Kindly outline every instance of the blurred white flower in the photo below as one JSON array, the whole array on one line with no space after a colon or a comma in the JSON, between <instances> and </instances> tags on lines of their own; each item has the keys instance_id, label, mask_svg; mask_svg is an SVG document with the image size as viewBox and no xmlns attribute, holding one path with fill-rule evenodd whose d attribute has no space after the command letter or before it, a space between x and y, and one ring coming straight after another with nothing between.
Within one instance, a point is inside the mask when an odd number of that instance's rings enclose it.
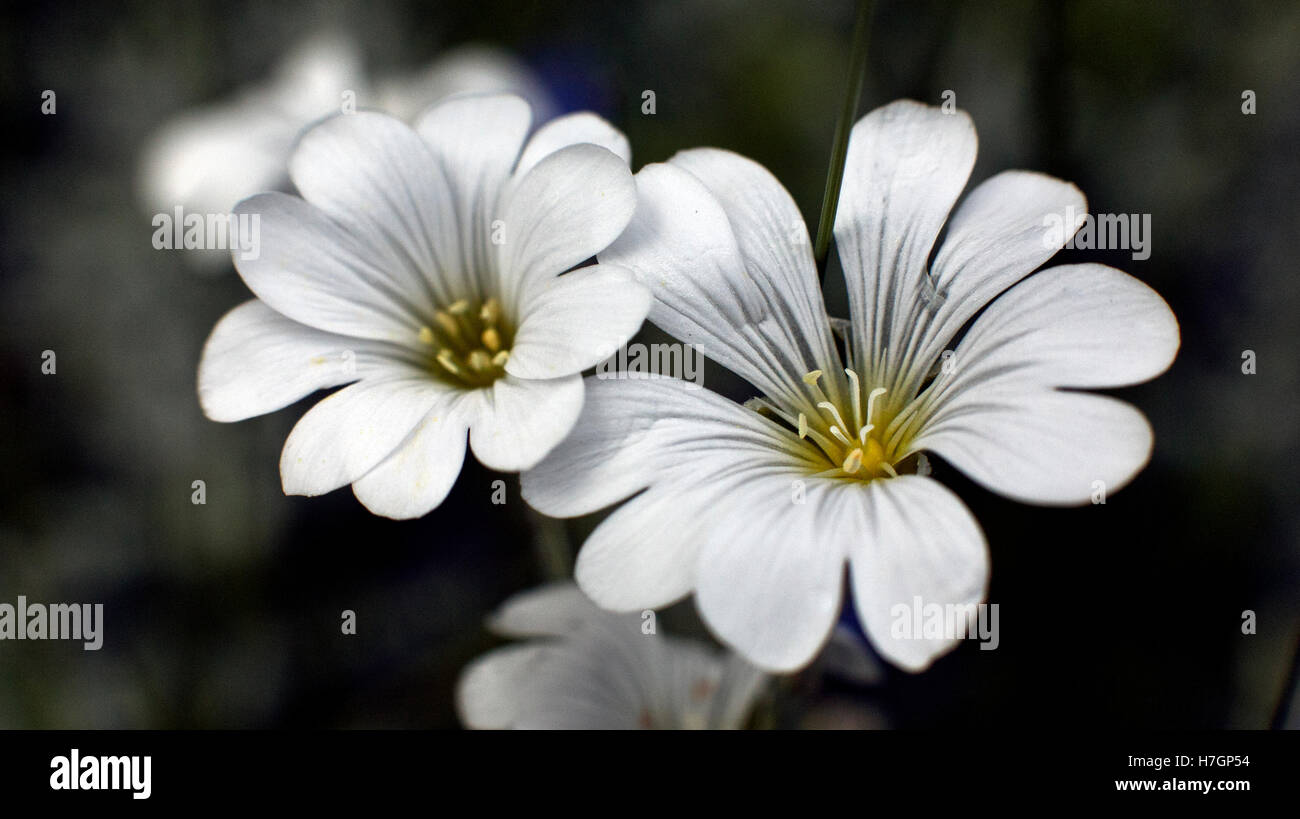
<instances>
[{"instance_id":1,"label":"blurred white flower","mask_svg":"<svg viewBox=\"0 0 1300 819\"><path fill-rule=\"evenodd\" d=\"M235 214L260 217L260 254L235 257L238 272L257 297L221 318L206 344L199 368L199 400L211 420L235 421L279 409L319 389L355 382L322 400L301 418L285 444L280 464L283 487L287 494L318 495L349 484L371 512L395 518L419 517L440 503L460 472L468 437L477 459L494 470L517 471L533 465L570 431L583 403L582 370L606 358L640 328L651 297L627 272L596 265L566 272L606 247L628 224L636 199L624 135L588 112L557 118L524 142L531 123L528 104L514 95L461 96L440 103L421 116L414 130L392 116L371 112L335 116L304 135L288 167L300 197L268 192L240 202Z\"/></svg>"},{"instance_id":2,"label":"blurred white flower","mask_svg":"<svg viewBox=\"0 0 1300 819\"><path fill-rule=\"evenodd\" d=\"M698 642L643 631L641 616L612 614L596 607L571 583L558 583L520 594L505 602L488 624L499 635L528 640L492 651L467 666L457 687L457 705L462 721L470 728L613 729L730 729L744 727L756 702L764 692L768 677L736 655L718 651Z\"/></svg>"},{"instance_id":3,"label":"blurred white flower","mask_svg":"<svg viewBox=\"0 0 1300 819\"><path fill-rule=\"evenodd\" d=\"M359 49L353 41L337 33L313 36L289 51L266 82L241 90L233 98L183 112L159 128L146 145L140 161L140 188L145 204L154 211L170 213L177 205L192 213L228 213L242 199L256 193L285 187L287 163L298 136L313 122L351 106L355 110L372 106L408 121L438 100L464 93L514 93L528 101L541 122L553 117L556 105L526 65L504 51L484 45L466 45L448 52L426 67L408 75L380 79L373 89L365 74ZM186 258L205 265L228 263L230 253L220 250L200 250L185 254Z\"/></svg>"},{"instance_id":4,"label":"blurred white flower","mask_svg":"<svg viewBox=\"0 0 1300 819\"><path fill-rule=\"evenodd\" d=\"M902 100L865 115L853 128L835 230L853 321L828 321L804 222L788 193L762 166L732 153L711 148L686 151L637 173L638 206L628 230L600 257L600 263L633 271L656 295L649 319L744 377L764 394L743 406L675 380L593 382L574 434L523 479L524 498L546 514L563 517L589 513L635 495L594 530L578 557L576 580L597 603L613 610L655 609L694 592L703 619L721 639L766 670L791 670L807 665L825 641L840 610L845 561L860 621L880 654L903 668L919 671L956 643L951 635L895 633L892 626L919 597L924 605L974 605L986 594L990 564L983 533L960 499L917 467L919 452L934 451L987 488L1023 502L1050 505L1077 504L1127 483L1148 461L1153 436L1146 418L1128 403L1078 390L1140 383L1166 370L1180 345L1177 322L1160 295L1118 270L1095 264L1054 267L1017 283L1060 248L1045 243L1045 216L1087 209L1083 196L1072 184L1029 172L1004 172L981 183L949 217L974 163L977 139L969 116ZM971 318L975 321L953 351L944 351ZM832 330L843 336L843 359Z\"/></svg>"}]
</instances>

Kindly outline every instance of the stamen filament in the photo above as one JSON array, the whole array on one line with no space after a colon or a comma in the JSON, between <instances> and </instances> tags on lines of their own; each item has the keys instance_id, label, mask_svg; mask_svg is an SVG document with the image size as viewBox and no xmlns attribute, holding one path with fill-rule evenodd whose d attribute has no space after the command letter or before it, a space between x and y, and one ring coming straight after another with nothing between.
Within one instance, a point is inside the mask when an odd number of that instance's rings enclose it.
<instances>
[{"instance_id":1,"label":"stamen filament","mask_svg":"<svg viewBox=\"0 0 1300 819\"><path fill-rule=\"evenodd\" d=\"M832 435L843 444L848 447L852 447L854 442L845 434L839 426L831 426L829 430Z\"/></svg>"},{"instance_id":2,"label":"stamen filament","mask_svg":"<svg viewBox=\"0 0 1300 819\"><path fill-rule=\"evenodd\" d=\"M860 381L857 373L850 368L846 368L845 372L851 383L851 396L855 425L857 428L861 429L865 422L862 414L861 393Z\"/></svg>"},{"instance_id":3,"label":"stamen filament","mask_svg":"<svg viewBox=\"0 0 1300 819\"><path fill-rule=\"evenodd\" d=\"M828 411L831 415L833 419L840 428L848 429L848 425L844 421L837 409L833 404L828 401L823 400L816 405Z\"/></svg>"}]
</instances>

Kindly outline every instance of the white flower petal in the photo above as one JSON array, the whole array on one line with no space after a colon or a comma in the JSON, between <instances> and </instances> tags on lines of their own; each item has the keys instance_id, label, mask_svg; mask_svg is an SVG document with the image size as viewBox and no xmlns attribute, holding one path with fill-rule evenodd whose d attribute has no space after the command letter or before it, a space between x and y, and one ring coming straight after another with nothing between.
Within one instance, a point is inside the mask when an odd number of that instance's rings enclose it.
<instances>
[{"instance_id":1,"label":"white flower petal","mask_svg":"<svg viewBox=\"0 0 1300 819\"><path fill-rule=\"evenodd\" d=\"M852 128L834 231L847 288L858 350L885 354L885 372L902 374L901 362L914 326L909 321L918 302L928 299L926 263L938 235L968 177L975 159L977 142L971 119L962 110L950 114L907 99L873 110ZM901 390L895 389L885 396L886 403L902 399Z\"/></svg>"},{"instance_id":2,"label":"white flower petal","mask_svg":"<svg viewBox=\"0 0 1300 819\"><path fill-rule=\"evenodd\" d=\"M286 120L263 98L258 97L185 114L168 124L149 140L142 155L140 184L144 198L151 209L170 214L177 205L187 213L229 213L240 200L255 193L276 188L284 179L284 163L300 126ZM229 253L221 254L228 261Z\"/></svg>"},{"instance_id":3,"label":"white flower petal","mask_svg":"<svg viewBox=\"0 0 1300 819\"><path fill-rule=\"evenodd\" d=\"M792 470L784 474L764 474L732 488L730 497L715 504L709 513L715 520L701 549L696 589L697 603L701 616L715 634L751 662L768 671L789 672L807 665L828 638L839 611L847 547L861 530L848 527L858 520L852 504L825 486L826 481L809 481L802 503L796 503L792 487L802 473Z\"/></svg>"},{"instance_id":4,"label":"white flower petal","mask_svg":"<svg viewBox=\"0 0 1300 819\"><path fill-rule=\"evenodd\" d=\"M361 89L360 58L353 43L337 36L321 35L300 42L277 67L275 78L242 92L232 100L194 109L167 123L148 143L141 160L142 184L146 200L159 211L169 211L178 204L188 213L214 214L229 213L242 198L280 187L286 178L285 165L296 138L304 125L339 108L341 91ZM229 259L229 253L201 252L200 257Z\"/></svg>"},{"instance_id":5,"label":"white flower petal","mask_svg":"<svg viewBox=\"0 0 1300 819\"><path fill-rule=\"evenodd\" d=\"M470 399L463 394L447 392L427 413L408 438L380 464L353 483L354 494L372 513L395 519L411 519L425 515L442 502L456 481L464 462L470 419L465 405Z\"/></svg>"},{"instance_id":6,"label":"white flower petal","mask_svg":"<svg viewBox=\"0 0 1300 819\"><path fill-rule=\"evenodd\" d=\"M470 444L477 459L491 470L516 472L532 468L569 433L581 411L584 393L582 378L576 375L543 381L522 380L508 375L495 381L490 389L478 390L472 393L477 403L471 427Z\"/></svg>"},{"instance_id":7,"label":"white flower petal","mask_svg":"<svg viewBox=\"0 0 1300 819\"><path fill-rule=\"evenodd\" d=\"M1066 504L1087 502L1095 492L1093 481L1103 481L1110 492L1128 482L1148 461L1152 442L1151 428L1139 411L1114 399L1056 390L1129 385L1154 377L1170 366L1179 346L1178 324L1164 300L1146 285L1114 268L1091 264L1049 268L1016 286L994 302L975 323L954 353L952 375L941 375L925 396L918 420L920 433L911 448L933 450L994 491L1030 503Z\"/></svg>"},{"instance_id":8,"label":"white flower petal","mask_svg":"<svg viewBox=\"0 0 1300 819\"><path fill-rule=\"evenodd\" d=\"M529 671L530 675L514 727L521 729L570 730L581 729L608 730L629 730L641 727L641 719L651 717L643 688L648 669L636 641L646 639L636 628L633 622L626 629L600 628L585 631L580 639L561 640L545 647L545 658Z\"/></svg>"},{"instance_id":9,"label":"white flower petal","mask_svg":"<svg viewBox=\"0 0 1300 819\"><path fill-rule=\"evenodd\" d=\"M402 443L430 409L451 389L424 375L413 373L409 375L392 374L365 379L328 396L307 412L290 433L283 450L280 465L283 488L286 494L319 495L356 481L380 463Z\"/></svg>"},{"instance_id":10,"label":"white flower petal","mask_svg":"<svg viewBox=\"0 0 1300 819\"><path fill-rule=\"evenodd\" d=\"M1099 263L1050 267L1019 284L997 299L973 325L955 352L953 377L942 385L941 397L955 396L980 384L1011 381L1058 387L1087 388L1126 386L1154 378L1171 365L1181 341L1177 320L1161 296L1138 279Z\"/></svg>"},{"instance_id":11,"label":"white flower petal","mask_svg":"<svg viewBox=\"0 0 1300 819\"><path fill-rule=\"evenodd\" d=\"M408 125L383 113L365 111L337 115L317 125L304 135L290 161L291 178L303 197L342 225L367 249L376 267L386 274L384 283L426 314L457 299L479 295L475 271L464 266L450 174L427 144Z\"/></svg>"},{"instance_id":12,"label":"white flower petal","mask_svg":"<svg viewBox=\"0 0 1300 819\"><path fill-rule=\"evenodd\" d=\"M577 112L553 119L538 129L529 140L524 149L514 173L515 177L521 177L540 161L556 151L574 144L590 143L604 147L628 163L631 156L630 146L626 137L606 120L591 112Z\"/></svg>"},{"instance_id":13,"label":"white flower petal","mask_svg":"<svg viewBox=\"0 0 1300 819\"><path fill-rule=\"evenodd\" d=\"M930 478L907 475L892 479L872 481L866 486L867 498L843 505L846 514L856 507L856 519L849 513L839 520L858 534L850 554L850 574L855 608L874 647L889 661L910 671L920 671L957 643L952 634L933 639L892 629L897 618L910 613L918 596L923 606L934 603L940 606L977 604L985 598L989 575L989 557L983 534L970 512L952 492Z\"/></svg>"},{"instance_id":14,"label":"white flower petal","mask_svg":"<svg viewBox=\"0 0 1300 819\"><path fill-rule=\"evenodd\" d=\"M727 500L705 487L697 484L687 487L659 485L630 500L601 522L581 547L575 566L575 578L582 590L604 609L626 612L665 607L686 596L694 586L700 546L699 533L709 522L709 505Z\"/></svg>"},{"instance_id":15,"label":"white flower petal","mask_svg":"<svg viewBox=\"0 0 1300 819\"><path fill-rule=\"evenodd\" d=\"M500 287L503 301L517 316L531 300L533 292L553 278L605 249L626 227L636 204L635 184L625 161L602 147L585 143L562 148L546 157L511 185L505 197Z\"/></svg>"},{"instance_id":16,"label":"white flower petal","mask_svg":"<svg viewBox=\"0 0 1300 819\"><path fill-rule=\"evenodd\" d=\"M1129 404L1106 396L1048 390L1026 390L1014 384L978 390L949 406L915 443L915 448L936 452L980 484L1009 498L1026 503L1048 505L1087 504L1100 487L1110 493L1127 484L1148 463L1154 437L1145 416Z\"/></svg>"},{"instance_id":17,"label":"white flower petal","mask_svg":"<svg viewBox=\"0 0 1300 819\"><path fill-rule=\"evenodd\" d=\"M697 177L724 208L751 281L762 290L764 298L776 319L781 341L799 350L804 362L827 368L837 359L806 224L789 193L768 170L756 162L733 152L711 148L700 148L678 152L668 161Z\"/></svg>"},{"instance_id":18,"label":"white flower petal","mask_svg":"<svg viewBox=\"0 0 1300 819\"><path fill-rule=\"evenodd\" d=\"M503 218L501 194L519 155L531 123L531 114L528 104L521 98L506 94L455 96L435 105L419 117L416 123L416 131L432 147L453 187L453 198L463 270L479 276L495 267L496 252L490 240L494 221Z\"/></svg>"},{"instance_id":19,"label":"white flower petal","mask_svg":"<svg viewBox=\"0 0 1300 819\"><path fill-rule=\"evenodd\" d=\"M550 94L529 66L507 51L490 45L468 44L440 54L433 62L416 71L379 82L377 107L409 122L430 105L454 95L510 93L520 96L529 102L535 116L540 122L550 118L556 106Z\"/></svg>"},{"instance_id":20,"label":"white flower petal","mask_svg":"<svg viewBox=\"0 0 1300 819\"><path fill-rule=\"evenodd\" d=\"M593 265L550 280L534 289L532 297L524 306L521 323L515 335L506 367L507 372L520 378L545 379L569 375L594 366L612 355L639 330L650 307L652 296L628 271L603 265Z\"/></svg>"},{"instance_id":21,"label":"white flower petal","mask_svg":"<svg viewBox=\"0 0 1300 819\"><path fill-rule=\"evenodd\" d=\"M1006 171L983 182L964 199L949 221L946 237L936 257L931 278L936 298L914 300L908 324L913 328L904 360L911 364L903 391L913 390L961 327L994 297L1047 261L1061 248L1086 216L1087 200L1075 186L1046 175L1022 171ZM1076 221L1053 232L1046 223L1053 217L1063 222L1071 212Z\"/></svg>"},{"instance_id":22,"label":"white flower petal","mask_svg":"<svg viewBox=\"0 0 1300 819\"><path fill-rule=\"evenodd\" d=\"M241 253L234 254L236 267L248 287L274 310L300 323L336 334L414 345L421 322L420 303L413 303L385 259L324 212L300 198L279 193L265 193L242 201L235 210L240 218L258 217L260 228L260 251L255 258L244 258Z\"/></svg>"},{"instance_id":23,"label":"white flower petal","mask_svg":"<svg viewBox=\"0 0 1300 819\"><path fill-rule=\"evenodd\" d=\"M768 395L802 400L805 391L798 378L812 368L787 341L795 331L789 327L785 304L802 297L780 295L778 305L768 304L767 294L781 294L781 282L769 281L765 291L751 276L723 205L695 175L672 164L648 164L636 175L637 207L627 229L610 248L598 255L600 262L628 268L651 290L656 299L649 316L652 322L685 342L697 345L705 355L740 375ZM758 177L754 195L771 193Z\"/></svg>"},{"instance_id":24,"label":"white flower petal","mask_svg":"<svg viewBox=\"0 0 1300 819\"><path fill-rule=\"evenodd\" d=\"M278 410L315 391L357 380L363 372L372 370L383 357L384 346L372 342L328 333L294 322L254 298L229 311L216 325L205 345L198 372L198 396L204 412L211 420L226 422L237 421Z\"/></svg>"},{"instance_id":25,"label":"white flower petal","mask_svg":"<svg viewBox=\"0 0 1300 819\"><path fill-rule=\"evenodd\" d=\"M537 588L515 594L499 607L489 620L489 628L495 633L508 637L563 636L573 633L582 627L607 616L571 581L549 583Z\"/></svg>"},{"instance_id":26,"label":"white flower petal","mask_svg":"<svg viewBox=\"0 0 1300 819\"><path fill-rule=\"evenodd\" d=\"M582 413L568 438L534 468L522 474L522 494L529 504L552 517L571 517L600 510L660 480L668 480L679 474L684 482L737 463L773 464L782 462L781 445L794 437L753 411L713 393L677 379L641 380L608 380L592 377L586 379L586 398Z\"/></svg>"},{"instance_id":27,"label":"white flower petal","mask_svg":"<svg viewBox=\"0 0 1300 819\"><path fill-rule=\"evenodd\" d=\"M459 717L467 728L482 730L500 730L514 727L531 678L547 653L548 647L524 644L498 648L477 659L464 669L456 686L456 704Z\"/></svg>"}]
</instances>

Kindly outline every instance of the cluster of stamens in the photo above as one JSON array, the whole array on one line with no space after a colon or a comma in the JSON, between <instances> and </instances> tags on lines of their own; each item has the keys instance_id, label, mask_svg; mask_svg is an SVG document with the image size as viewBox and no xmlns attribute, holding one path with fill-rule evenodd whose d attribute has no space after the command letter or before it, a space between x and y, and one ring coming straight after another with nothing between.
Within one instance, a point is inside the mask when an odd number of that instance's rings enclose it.
<instances>
[{"instance_id":1,"label":"cluster of stamens","mask_svg":"<svg viewBox=\"0 0 1300 819\"><path fill-rule=\"evenodd\" d=\"M504 374L504 368L509 356L509 334L503 320L501 303L494 297L489 299L476 310L468 299L459 299L443 310L435 310L431 325L422 326L418 333L419 341L431 349L431 369L439 376L459 384L475 387L487 386Z\"/></svg>"},{"instance_id":2,"label":"cluster of stamens","mask_svg":"<svg viewBox=\"0 0 1300 819\"><path fill-rule=\"evenodd\" d=\"M879 434L872 434L876 427L872 420L876 399L888 391L881 386L868 392L864 405L859 375L853 370L845 368L850 383L852 424L845 420L839 409L825 394L818 383L824 371L814 370L801 377L808 388L818 413L811 420L806 412L799 412L795 418L780 410L764 399L753 399L751 406L760 411L777 415L793 427L799 439L812 442L834 466L827 472L867 479L884 475L897 478L897 472L884 449Z\"/></svg>"}]
</instances>

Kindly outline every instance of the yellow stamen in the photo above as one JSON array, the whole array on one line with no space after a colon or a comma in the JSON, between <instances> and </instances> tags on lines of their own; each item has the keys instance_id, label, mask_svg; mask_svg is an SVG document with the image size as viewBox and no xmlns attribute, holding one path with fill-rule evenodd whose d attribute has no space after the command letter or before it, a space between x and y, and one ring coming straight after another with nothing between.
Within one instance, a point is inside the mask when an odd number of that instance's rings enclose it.
<instances>
[{"instance_id":1,"label":"yellow stamen","mask_svg":"<svg viewBox=\"0 0 1300 819\"><path fill-rule=\"evenodd\" d=\"M449 339L459 341L460 329L458 324L453 317L446 312L439 310L434 313L434 319L438 326Z\"/></svg>"},{"instance_id":2,"label":"yellow stamen","mask_svg":"<svg viewBox=\"0 0 1300 819\"><path fill-rule=\"evenodd\" d=\"M422 326L418 332L418 338L420 342L427 345L431 345L434 341L434 335L432 330L427 326Z\"/></svg>"},{"instance_id":3,"label":"yellow stamen","mask_svg":"<svg viewBox=\"0 0 1300 819\"><path fill-rule=\"evenodd\" d=\"M848 474L853 474L857 472L862 465L863 453L860 448L854 448L845 459L842 466L843 470Z\"/></svg>"},{"instance_id":4,"label":"yellow stamen","mask_svg":"<svg viewBox=\"0 0 1300 819\"><path fill-rule=\"evenodd\" d=\"M436 361L452 374L458 375L462 374L461 368L457 365L453 351L447 348L442 348L436 356Z\"/></svg>"},{"instance_id":5,"label":"yellow stamen","mask_svg":"<svg viewBox=\"0 0 1300 819\"><path fill-rule=\"evenodd\" d=\"M847 429L848 425L845 423L837 409L833 404L828 401L821 401L816 405L820 408L827 410L840 429Z\"/></svg>"},{"instance_id":6,"label":"yellow stamen","mask_svg":"<svg viewBox=\"0 0 1300 819\"><path fill-rule=\"evenodd\" d=\"M855 426L861 429L864 424L862 412L860 380L857 373L851 369L846 368L845 372L851 383L852 394L851 395L852 405L855 422Z\"/></svg>"},{"instance_id":7,"label":"yellow stamen","mask_svg":"<svg viewBox=\"0 0 1300 819\"><path fill-rule=\"evenodd\" d=\"M504 367L509 357L509 351L503 350L495 354L492 359L492 364L498 367Z\"/></svg>"},{"instance_id":8,"label":"yellow stamen","mask_svg":"<svg viewBox=\"0 0 1300 819\"><path fill-rule=\"evenodd\" d=\"M798 435L801 440L807 437L809 431L807 418L804 413L800 412L798 416Z\"/></svg>"},{"instance_id":9,"label":"yellow stamen","mask_svg":"<svg viewBox=\"0 0 1300 819\"><path fill-rule=\"evenodd\" d=\"M492 353L499 351L501 347L501 340L498 331L493 327L489 327L481 333L481 340L485 348Z\"/></svg>"}]
</instances>

